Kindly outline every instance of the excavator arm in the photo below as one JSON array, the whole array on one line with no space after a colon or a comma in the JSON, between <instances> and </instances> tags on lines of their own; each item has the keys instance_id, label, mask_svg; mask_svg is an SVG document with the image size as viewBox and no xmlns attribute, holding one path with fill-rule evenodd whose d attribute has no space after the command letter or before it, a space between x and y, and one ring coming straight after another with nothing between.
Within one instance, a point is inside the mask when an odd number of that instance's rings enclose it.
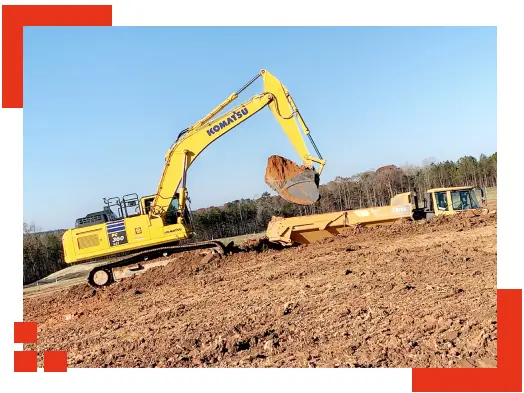
<instances>
[{"instance_id":1,"label":"excavator arm","mask_svg":"<svg viewBox=\"0 0 524 393\"><path fill-rule=\"evenodd\" d=\"M316 197L306 198L311 195L311 186L307 187L308 181L312 178L307 175L313 173L317 179L316 187L318 187L318 176L322 172L325 162L318 151L308 129L287 89L283 86L281 82L266 70L262 70L259 74L239 90L230 96L205 117L180 133L177 139L166 154L164 169L150 211L150 215L161 216L166 213L177 190L179 190L179 200L178 209L181 214L184 210L187 196L186 183L186 172L193 162L203 150L216 140L267 106L269 107L303 162L303 170L294 179L277 179L268 184L287 199L299 203L310 204L316 201ZM217 115L238 98L239 94L260 77L262 77L264 84L264 91L254 96L247 101L222 115ZM311 156L306 146L300 127L308 137L319 157ZM320 164L316 173L313 163Z\"/></svg>"}]
</instances>

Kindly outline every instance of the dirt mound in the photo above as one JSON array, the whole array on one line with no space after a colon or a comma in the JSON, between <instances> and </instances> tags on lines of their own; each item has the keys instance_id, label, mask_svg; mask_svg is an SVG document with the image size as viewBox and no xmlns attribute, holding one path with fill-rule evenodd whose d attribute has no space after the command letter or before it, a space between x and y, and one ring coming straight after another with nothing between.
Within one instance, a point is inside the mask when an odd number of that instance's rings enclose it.
<instances>
[{"instance_id":1,"label":"dirt mound","mask_svg":"<svg viewBox=\"0 0 524 393\"><path fill-rule=\"evenodd\" d=\"M265 176L266 183L277 192L284 187L287 181L308 169L304 166L299 166L292 161L280 156L274 155L269 157L266 169Z\"/></svg>"},{"instance_id":2,"label":"dirt mound","mask_svg":"<svg viewBox=\"0 0 524 393\"><path fill-rule=\"evenodd\" d=\"M441 217L419 222L399 222L388 227L353 228L343 235L315 244L276 250L262 248L268 240L249 241L239 246L242 251L203 263L199 251L177 254L168 265L152 269L108 288L95 290L84 284L67 290L24 300L24 320L39 322L38 351L67 349L69 367L443 367L495 367L497 358L496 287L496 213L469 217Z\"/></svg>"},{"instance_id":3,"label":"dirt mound","mask_svg":"<svg viewBox=\"0 0 524 393\"><path fill-rule=\"evenodd\" d=\"M265 175L265 180L266 184L280 195L284 199L295 204L306 205L310 205L317 201L319 197L318 190L318 186L315 171L304 166L299 166L292 161L280 156L273 155L269 157ZM290 192L290 188L295 191Z\"/></svg>"},{"instance_id":4,"label":"dirt mound","mask_svg":"<svg viewBox=\"0 0 524 393\"><path fill-rule=\"evenodd\" d=\"M271 242L265 237L262 238L249 240L239 245L239 251L248 252L253 252L251 251L260 252L270 250L279 250L283 249L283 246Z\"/></svg>"},{"instance_id":5,"label":"dirt mound","mask_svg":"<svg viewBox=\"0 0 524 393\"><path fill-rule=\"evenodd\" d=\"M361 235L366 234L372 239L379 238L386 238L390 236L405 235L412 235L426 232L433 233L444 229L450 231L463 231L467 229L489 226L496 226L497 219L496 212L485 213L485 212L465 212L460 214L436 216L426 220L414 221L407 219L400 219L388 225L369 227L360 224L349 227L340 235L344 237L350 237L359 234Z\"/></svg>"}]
</instances>

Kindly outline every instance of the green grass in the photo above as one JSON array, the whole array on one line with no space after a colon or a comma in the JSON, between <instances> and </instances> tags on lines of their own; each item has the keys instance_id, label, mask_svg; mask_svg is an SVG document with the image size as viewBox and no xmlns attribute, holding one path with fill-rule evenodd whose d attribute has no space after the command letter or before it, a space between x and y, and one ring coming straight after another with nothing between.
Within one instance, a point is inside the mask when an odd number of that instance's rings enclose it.
<instances>
[{"instance_id":1,"label":"green grass","mask_svg":"<svg viewBox=\"0 0 524 393\"><path fill-rule=\"evenodd\" d=\"M490 187L486 189L486 194L487 200L497 200L497 187Z\"/></svg>"},{"instance_id":2,"label":"green grass","mask_svg":"<svg viewBox=\"0 0 524 393\"><path fill-rule=\"evenodd\" d=\"M487 201L496 201L497 199L497 188L496 186L494 187L490 187L486 188L486 195ZM480 201L481 194L479 190L476 190L476 193L477 197L479 200Z\"/></svg>"}]
</instances>

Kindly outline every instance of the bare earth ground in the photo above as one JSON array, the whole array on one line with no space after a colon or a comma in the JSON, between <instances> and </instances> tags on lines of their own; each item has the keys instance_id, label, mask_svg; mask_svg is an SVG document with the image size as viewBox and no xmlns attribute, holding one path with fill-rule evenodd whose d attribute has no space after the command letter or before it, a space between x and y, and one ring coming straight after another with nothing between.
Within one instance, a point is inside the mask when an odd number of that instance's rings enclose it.
<instances>
[{"instance_id":1,"label":"bare earth ground","mask_svg":"<svg viewBox=\"0 0 524 393\"><path fill-rule=\"evenodd\" d=\"M103 264L105 262L91 262L89 263L79 263L60 270L40 280L37 286L37 282L24 286L23 293L25 298L41 296L52 292L61 291L66 287L85 282L89 274L90 270L99 265ZM256 234L250 234L227 238L217 239L224 244L228 244L232 242L237 245L241 245L249 240L255 239L259 239L265 236L265 233L260 233Z\"/></svg>"},{"instance_id":2,"label":"bare earth ground","mask_svg":"<svg viewBox=\"0 0 524 393\"><path fill-rule=\"evenodd\" d=\"M320 243L283 250L241 252L203 264L198 253L178 254L173 263L127 279L109 288L95 290L83 284L24 300L24 320L39 322L38 350L68 350L69 367L496 367L497 346L496 297L496 213L481 216L441 218L411 223L400 222L388 227L351 229L347 234Z\"/></svg>"}]
</instances>

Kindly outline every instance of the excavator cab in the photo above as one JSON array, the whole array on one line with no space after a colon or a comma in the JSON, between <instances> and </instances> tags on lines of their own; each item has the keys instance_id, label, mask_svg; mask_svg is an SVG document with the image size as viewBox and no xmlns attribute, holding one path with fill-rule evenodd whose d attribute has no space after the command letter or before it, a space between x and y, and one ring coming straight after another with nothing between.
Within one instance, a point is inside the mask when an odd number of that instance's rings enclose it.
<instances>
[{"instance_id":1,"label":"excavator cab","mask_svg":"<svg viewBox=\"0 0 524 393\"><path fill-rule=\"evenodd\" d=\"M165 217L165 225L177 224L177 219L180 215L179 210L179 193L177 192L173 197L171 202L166 212ZM149 214L152 204L154 200L154 195L152 196L143 197L140 202L142 214L147 215ZM190 211L189 202L187 199L184 211L184 221L186 224L191 222L191 216Z\"/></svg>"},{"instance_id":2,"label":"excavator cab","mask_svg":"<svg viewBox=\"0 0 524 393\"><path fill-rule=\"evenodd\" d=\"M178 217L180 217L179 204L179 193L177 192L174 196L167 210L165 218L165 224L167 225L176 224L178 221ZM189 226L191 222L190 203L189 199L186 199L184 208L183 217L185 226Z\"/></svg>"},{"instance_id":3,"label":"excavator cab","mask_svg":"<svg viewBox=\"0 0 524 393\"><path fill-rule=\"evenodd\" d=\"M452 205L453 210L459 210L476 209L480 208L480 206L475 193L473 189L469 190L455 190L451 191L451 195Z\"/></svg>"},{"instance_id":4,"label":"excavator cab","mask_svg":"<svg viewBox=\"0 0 524 393\"><path fill-rule=\"evenodd\" d=\"M483 208L484 203L479 203L477 196L476 189L473 187L450 187L446 188L437 188L428 190L426 198L427 200L428 210L433 211L434 215L445 215L452 214L458 211L477 209ZM485 201L483 190L480 190L481 196L481 202Z\"/></svg>"}]
</instances>

